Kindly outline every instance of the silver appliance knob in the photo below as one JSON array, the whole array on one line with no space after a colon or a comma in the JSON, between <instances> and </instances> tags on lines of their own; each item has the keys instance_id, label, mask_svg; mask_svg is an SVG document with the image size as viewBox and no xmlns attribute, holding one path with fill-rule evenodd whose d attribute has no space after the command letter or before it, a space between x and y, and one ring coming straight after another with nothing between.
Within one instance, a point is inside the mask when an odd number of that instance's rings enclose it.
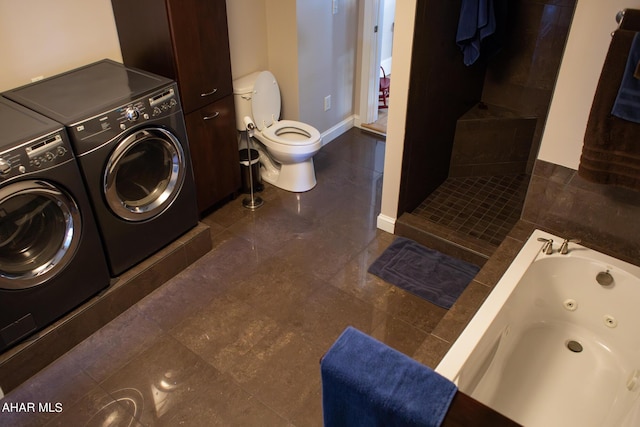
<instances>
[{"instance_id":1,"label":"silver appliance knob","mask_svg":"<svg viewBox=\"0 0 640 427\"><path fill-rule=\"evenodd\" d=\"M11 170L11 166L10 163L6 160L2 158L0 158L0 175L4 175L8 174Z\"/></svg>"},{"instance_id":2,"label":"silver appliance knob","mask_svg":"<svg viewBox=\"0 0 640 427\"><path fill-rule=\"evenodd\" d=\"M140 116L140 111L135 107L128 107L125 113L125 116L127 120L132 121L137 121Z\"/></svg>"}]
</instances>

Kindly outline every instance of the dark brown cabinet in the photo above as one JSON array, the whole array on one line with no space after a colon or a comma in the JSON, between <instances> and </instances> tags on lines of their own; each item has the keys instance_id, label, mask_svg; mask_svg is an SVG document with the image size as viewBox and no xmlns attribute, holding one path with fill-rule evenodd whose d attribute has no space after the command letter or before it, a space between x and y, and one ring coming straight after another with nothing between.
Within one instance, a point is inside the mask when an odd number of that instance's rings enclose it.
<instances>
[{"instance_id":1,"label":"dark brown cabinet","mask_svg":"<svg viewBox=\"0 0 640 427\"><path fill-rule=\"evenodd\" d=\"M232 94L207 106L185 115L186 127L189 138L198 141L206 141L210 143L191 144L191 151L194 174L194 178L198 185L197 197L199 206L208 207L212 201L221 200L229 195L230 188L227 183L233 178L239 175L238 143L230 144L226 142L236 139L234 103ZM234 189L238 189L239 181L238 185L234 185ZM232 157L236 161L229 161Z\"/></svg>"},{"instance_id":2,"label":"dark brown cabinet","mask_svg":"<svg viewBox=\"0 0 640 427\"><path fill-rule=\"evenodd\" d=\"M124 63L130 66L153 72L174 79L178 83L190 146L200 213L236 192L240 186L240 175L233 95L225 0L111 0Z\"/></svg>"}]
</instances>

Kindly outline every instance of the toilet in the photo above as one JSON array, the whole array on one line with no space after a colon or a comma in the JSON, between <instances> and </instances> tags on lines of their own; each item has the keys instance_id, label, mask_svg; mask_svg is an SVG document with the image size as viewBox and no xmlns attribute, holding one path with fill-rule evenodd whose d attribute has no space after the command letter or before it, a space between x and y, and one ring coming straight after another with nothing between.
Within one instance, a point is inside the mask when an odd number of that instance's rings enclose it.
<instances>
[{"instance_id":1,"label":"toilet","mask_svg":"<svg viewBox=\"0 0 640 427\"><path fill-rule=\"evenodd\" d=\"M252 123L256 126L251 139L252 148L257 149L260 154L262 180L282 189L293 192L305 192L316 186L313 156L322 148L322 137L317 129L305 123L288 120L280 120L281 97L278 84L273 74L268 71L258 71L233 81L233 87L236 115L236 126L239 131L247 131L247 123Z\"/></svg>"}]
</instances>

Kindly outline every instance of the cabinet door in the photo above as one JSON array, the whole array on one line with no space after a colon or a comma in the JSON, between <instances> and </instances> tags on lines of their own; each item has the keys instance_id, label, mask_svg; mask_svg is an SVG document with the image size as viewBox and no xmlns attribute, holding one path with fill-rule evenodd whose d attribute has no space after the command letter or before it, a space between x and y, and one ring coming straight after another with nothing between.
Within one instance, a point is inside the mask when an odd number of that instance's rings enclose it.
<instances>
[{"instance_id":1,"label":"cabinet door","mask_svg":"<svg viewBox=\"0 0 640 427\"><path fill-rule=\"evenodd\" d=\"M241 178L239 161L237 133L235 129L235 116L233 96L229 95L221 100L186 115L185 119L191 154L197 195L198 209L202 212L221 200L239 190Z\"/></svg>"},{"instance_id":2,"label":"cabinet door","mask_svg":"<svg viewBox=\"0 0 640 427\"><path fill-rule=\"evenodd\" d=\"M232 82L230 62L230 53L228 41L228 32L225 0L167 0L168 13L171 27L171 33L176 61L177 75L183 103L183 108L186 113L192 112L228 95L232 94Z\"/></svg>"}]
</instances>

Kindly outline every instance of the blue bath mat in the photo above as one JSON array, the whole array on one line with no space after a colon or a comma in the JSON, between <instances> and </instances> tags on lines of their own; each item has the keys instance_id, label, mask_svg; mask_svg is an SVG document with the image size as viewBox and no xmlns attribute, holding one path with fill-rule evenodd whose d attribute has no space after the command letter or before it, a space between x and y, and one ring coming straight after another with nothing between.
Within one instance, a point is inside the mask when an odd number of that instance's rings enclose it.
<instances>
[{"instance_id":1,"label":"blue bath mat","mask_svg":"<svg viewBox=\"0 0 640 427\"><path fill-rule=\"evenodd\" d=\"M369 267L368 272L374 274L390 283L427 300L434 304L444 308L449 309L479 271L479 267L423 246L409 239L398 237Z\"/></svg>"}]
</instances>

